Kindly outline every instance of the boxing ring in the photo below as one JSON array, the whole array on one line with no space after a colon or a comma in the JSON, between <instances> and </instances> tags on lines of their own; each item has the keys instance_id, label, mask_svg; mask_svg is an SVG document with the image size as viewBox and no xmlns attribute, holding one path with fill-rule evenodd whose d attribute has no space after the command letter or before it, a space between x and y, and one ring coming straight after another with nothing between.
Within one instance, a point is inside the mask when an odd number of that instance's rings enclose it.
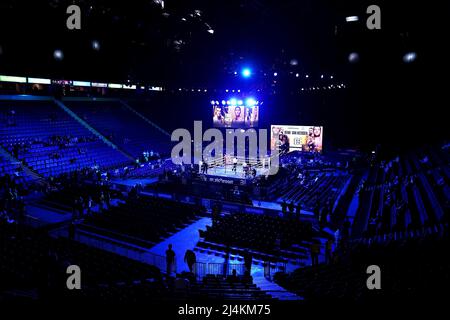
<instances>
[{"instance_id":1,"label":"boxing ring","mask_svg":"<svg viewBox=\"0 0 450 320\"><path fill-rule=\"evenodd\" d=\"M235 157L224 155L225 156L209 159L205 159L199 163L199 173L201 174L242 179L252 179L259 176L268 175L271 163L272 157L267 156L265 157L258 157L254 158L248 157Z\"/></svg>"}]
</instances>

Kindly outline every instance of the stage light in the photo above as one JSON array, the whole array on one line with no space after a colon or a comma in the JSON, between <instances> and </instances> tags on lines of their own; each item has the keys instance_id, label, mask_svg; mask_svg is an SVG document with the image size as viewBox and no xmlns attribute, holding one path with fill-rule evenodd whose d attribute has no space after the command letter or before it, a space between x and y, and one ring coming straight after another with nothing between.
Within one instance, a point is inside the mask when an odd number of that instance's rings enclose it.
<instances>
[{"instance_id":1,"label":"stage light","mask_svg":"<svg viewBox=\"0 0 450 320\"><path fill-rule=\"evenodd\" d=\"M245 68L241 71L243 72L241 73L244 78L246 78L250 77L252 73L250 69L249 68Z\"/></svg>"},{"instance_id":2,"label":"stage light","mask_svg":"<svg viewBox=\"0 0 450 320\"><path fill-rule=\"evenodd\" d=\"M225 105L227 103L225 102L227 101L223 100L221 101L222 105Z\"/></svg>"},{"instance_id":3,"label":"stage light","mask_svg":"<svg viewBox=\"0 0 450 320\"><path fill-rule=\"evenodd\" d=\"M331 74L330 79L333 79L333 76Z\"/></svg>"},{"instance_id":4,"label":"stage light","mask_svg":"<svg viewBox=\"0 0 450 320\"><path fill-rule=\"evenodd\" d=\"M215 103L215 101L213 100L211 100L211 104L214 105Z\"/></svg>"},{"instance_id":5,"label":"stage light","mask_svg":"<svg viewBox=\"0 0 450 320\"><path fill-rule=\"evenodd\" d=\"M248 98L246 101L246 105L249 106L254 106L256 103L255 99L251 98Z\"/></svg>"},{"instance_id":6,"label":"stage light","mask_svg":"<svg viewBox=\"0 0 450 320\"><path fill-rule=\"evenodd\" d=\"M234 75L237 75L237 71L234 71Z\"/></svg>"},{"instance_id":7,"label":"stage light","mask_svg":"<svg viewBox=\"0 0 450 320\"><path fill-rule=\"evenodd\" d=\"M324 77L323 73L320 77L322 80Z\"/></svg>"},{"instance_id":8,"label":"stage light","mask_svg":"<svg viewBox=\"0 0 450 320\"><path fill-rule=\"evenodd\" d=\"M233 98L234 99L230 99L230 104L234 106L237 104L237 100Z\"/></svg>"},{"instance_id":9,"label":"stage light","mask_svg":"<svg viewBox=\"0 0 450 320\"><path fill-rule=\"evenodd\" d=\"M243 103L243 101L242 100L238 100L237 104L238 102L238 105L242 105Z\"/></svg>"},{"instance_id":10,"label":"stage light","mask_svg":"<svg viewBox=\"0 0 450 320\"><path fill-rule=\"evenodd\" d=\"M227 105L230 105L230 101L228 99L226 102Z\"/></svg>"},{"instance_id":11,"label":"stage light","mask_svg":"<svg viewBox=\"0 0 450 320\"><path fill-rule=\"evenodd\" d=\"M305 78L309 78L309 75L307 74L306 73Z\"/></svg>"},{"instance_id":12,"label":"stage light","mask_svg":"<svg viewBox=\"0 0 450 320\"><path fill-rule=\"evenodd\" d=\"M298 64L298 60L296 59L291 59L290 61L290 65L295 66L299 65Z\"/></svg>"},{"instance_id":13,"label":"stage light","mask_svg":"<svg viewBox=\"0 0 450 320\"><path fill-rule=\"evenodd\" d=\"M415 52L410 52L406 53L403 57L403 61L406 63L410 63L412 62L416 59L416 55L417 56Z\"/></svg>"},{"instance_id":14,"label":"stage light","mask_svg":"<svg viewBox=\"0 0 450 320\"><path fill-rule=\"evenodd\" d=\"M212 29L208 29L207 32L211 34L214 34L214 30Z\"/></svg>"},{"instance_id":15,"label":"stage light","mask_svg":"<svg viewBox=\"0 0 450 320\"><path fill-rule=\"evenodd\" d=\"M346 18L346 22L354 22L359 21L359 17L357 16L347 16Z\"/></svg>"},{"instance_id":16,"label":"stage light","mask_svg":"<svg viewBox=\"0 0 450 320\"><path fill-rule=\"evenodd\" d=\"M229 92L229 90L227 89L224 91Z\"/></svg>"},{"instance_id":17,"label":"stage light","mask_svg":"<svg viewBox=\"0 0 450 320\"><path fill-rule=\"evenodd\" d=\"M100 50L100 44L97 40L93 40L92 43L92 49L97 51Z\"/></svg>"},{"instance_id":18,"label":"stage light","mask_svg":"<svg viewBox=\"0 0 450 320\"><path fill-rule=\"evenodd\" d=\"M240 89L238 89L237 92L240 93Z\"/></svg>"},{"instance_id":19,"label":"stage light","mask_svg":"<svg viewBox=\"0 0 450 320\"><path fill-rule=\"evenodd\" d=\"M277 71L276 73L275 71L273 75L275 76L273 77L275 77L279 76L278 75Z\"/></svg>"},{"instance_id":20,"label":"stage light","mask_svg":"<svg viewBox=\"0 0 450 320\"><path fill-rule=\"evenodd\" d=\"M294 75L298 78L299 77L299 73L297 73Z\"/></svg>"},{"instance_id":21,"label":"stage light","mask_svg":"<svg viewBox=\"0 0 450 320\"><path fill-rule=\"evenodd\" d=\"M348 59L350 63L355 63L359 61L359 54L355 52L353 52L349 54Z\"/></svg>"},{"instance_id":22,"label":"stage light","mask_svg":"<svg viewBox=\"0 0 450 320\"><path fill-rule=\"evenodd\" d=\"M63 52L60 50L58 49L54 51L53 55L56 60L62 60L64 55L63 56Z\"/></svg>"}]
</instances>

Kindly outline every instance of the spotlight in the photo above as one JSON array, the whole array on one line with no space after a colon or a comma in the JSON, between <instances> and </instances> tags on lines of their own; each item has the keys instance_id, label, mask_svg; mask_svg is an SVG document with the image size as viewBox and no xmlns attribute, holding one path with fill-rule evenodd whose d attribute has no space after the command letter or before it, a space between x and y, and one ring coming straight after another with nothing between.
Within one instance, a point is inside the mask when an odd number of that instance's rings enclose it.
<instances>
[{"instance_id":1,"label":"spotlight","mask_svg":"<svg viewBox=\"0 0 450 320\"><path fill-rule=\"evenodd\" d=\"M214 105L215 103L215 101L213 100L211 100L211 104Z\"/></svg>"},{"instance_id":2,"label":"spotlight","mask_svg":"<svg viewBox=\"0 0 450 320\"><path fill-rule=\"evenodd\" d=\"M214 30L212 29L208 29L207 32L211 34L214 34Z\"/></svg>"},{"instance_id":3,"label":"spotlight","mask_svg":"<svg viewBox=\"0 0 450 320\"><path fill-rule=\"evenodd\" d=\"M63 52L61 50L57 49L56 49L53 54L54 58L57 60L62 60L64 55L63 56Z\"/></svg>"},{"instance_id":4,"label":"spotlight","mask_svg":"<svg viewBox=\"0 0 450 320\"><path fill-rule=\"evenodd\" d=\"M309 75L307 74L306 73L305 78L309 78Z\"/></svg>"},{"instance_id":5,"label":"spotlight","mask_svg":"<svg viewBox=\"0 0 450 320\"><path fill-rule=\"evenodd\" d=\"M227 101L223 100L221 101L222 105L225 105L227 103L225 102Z\"/></svg>"},{"instance_id":6,"label":"spotlight","mask_svg":"<svg viewBox=\"0 0 450 320\"><path fill-rule=\"evenodd\" d=\"M322 80L324 77L323 73L320 77Z\"/></svg>"},{"instance_id":7,"label":"spotlight","mask_svg":"<svg viewBox=\"0 0 450 320\"><path fill-rule=\"evenodd\" d=\"M403 61L406 63L410 63L413 62L416 58L417 56L415 52L410 52L406 53L403 57Z\"/></svg>"},{"instance_id":8,"label":"spotlight","mask_svg":"<svg viewBox=\"0 0 450 320\"><path fill-rule=\"evenodd\" d=\"M290 61L290 65L295 66L299 65L298 64L298 60L296 59L291 59Z\"/></svg>"},{"instance_id":9,"label":"spotlight","mask_svg":"<svg viewBox=\"0 0 450 320\"><path fill-rule=\"evenodd\" d=\"M275 77L279 76L278 75L277 71L276 73L275 71L273 75L275 76L273 77Z\"/></svg>"},{"instance_id":10,"label":"spotlight","mask_svg":"<svg viewBox=\"0 0 450 320\"><path fill-rule=\"evenodd\" d=\"M299 73L297 73L294 75L298 78L299 77Z\"/></svg>"},{"instance_id":11,"label":"spotlight","mask_svg":"<svg viewBox=\"0 0 450 320\"><path fill-rule=\"evenodd\" d=\"M237 104L237 100L233 98L234 99L230 99L230 104L234 106Z\"/></svg>"},{"instance_id":12,"label":"spotlight","mask_svg":"<svg viewBox=\"0 0 450 320\"><path fill-rule=\"evenodd\" d=\"M353 52L349 54L348 59L350 63L354 63L358 62L360 58L359 59L359 54L355 52Z\"/></svg>"},{"instance_id":13,"label":"spotlight","mask_svg":"<svg viewBox=\"0 0 450 320\"><path fill-rule=\"evenodd\" d=\"M242 100L238 100L237 104L238 102L238 105L242 105L243 103L243 101Z\"/></svg>"},{"instance_id":14,"label":"spotlight","mask_svg":"<svg viewBox=\"0 0 450 320\"><path fill-rule=\"evenodd\" d=\"M92 49L98 51L100 49L100 45L98 41L97 40L93 40L92 43Z\"/></svg>"},{"instance_id":15,"label":"spotlight","mask_svg":"<svg viewBox=\"0 0 450 320\"><path fill-rule=\"evenodd\" d=\"M248 98L246 101L246 105L249 106L254 106L256 103L255 99L251 98Z\"/></svg>"},{"instance_id":16,"label":"spotlight","mask_svg":"<svg viewBox=\"0 0 450 320\"><path fill-rule=\"evenodd\" d=\"M247 78L251 76L251 70L248 68L244 68L242 71L242 76L245 78Z\"/></svg>"}]
</instances>

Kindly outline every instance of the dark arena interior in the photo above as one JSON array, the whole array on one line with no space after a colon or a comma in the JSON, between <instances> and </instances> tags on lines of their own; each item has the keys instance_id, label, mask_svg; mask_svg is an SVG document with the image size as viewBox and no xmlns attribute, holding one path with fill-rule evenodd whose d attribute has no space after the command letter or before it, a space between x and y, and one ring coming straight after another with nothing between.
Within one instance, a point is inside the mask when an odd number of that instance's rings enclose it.
<instances>
[{"instance_id":1,"label":"dark arena interior","mask_svg":"<svg viewBox=\"0 0 450 320\"><path fill-rule=\"evenodd\" d=\"M450 153L447 104L441 97L447 77L444 41L448 38L449 3L430 4L407 1L249 0L138 0L134 1L78 0L21 1L1 0L0 5L0 318L5 306L86 306L146 308L148 314L163 312L157 319L252 318L291 318L309 309L318 315L351 312L349 306L367 306L378 311L396 307L406 312L421 308L431 311L443 309L449 297L448 220L450 193Z\"/></svg>"}]
</instances>

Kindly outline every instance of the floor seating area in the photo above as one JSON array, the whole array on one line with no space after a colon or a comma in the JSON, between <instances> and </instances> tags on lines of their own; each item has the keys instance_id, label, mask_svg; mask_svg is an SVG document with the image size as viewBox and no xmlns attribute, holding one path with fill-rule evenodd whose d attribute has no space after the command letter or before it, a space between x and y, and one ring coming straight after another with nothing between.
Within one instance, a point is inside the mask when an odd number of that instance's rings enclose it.
<instances>
[{"instance_id":1,"label":"floor seating area","mask_svg":"<svg viewBox=\"0 0 450 320\"><path fill-rule=\"evenodd\" d=\"M208 248L220 251L230 250L232 253L241 255L245 249L252 250L252 254L255 258L264 261L268 261L282 257L295 260L304 258L306 251L304 247L305 241L310 241L315 234L310 223L288 218L258 214L239 213L223 215L205 230L200 230L200 237L204 239L199 242L198 246L204 248Z\"/></svg>"},{"instance_id":2,"label":"floor seating area","mask_svg":"<svg viewBox=\"0 0 450 320\"><path fill-rule=\"evenodd\" d=\"M151 242L156 243L167 237L181 228L194 221L195 218L202 213L201 209L197 206L164 199L144 196L137 199L126 199L126 202L112 207L101 214L87 217L84 222L88 230L95 232L110 231Z\"/></svg>"}]
</instances>

